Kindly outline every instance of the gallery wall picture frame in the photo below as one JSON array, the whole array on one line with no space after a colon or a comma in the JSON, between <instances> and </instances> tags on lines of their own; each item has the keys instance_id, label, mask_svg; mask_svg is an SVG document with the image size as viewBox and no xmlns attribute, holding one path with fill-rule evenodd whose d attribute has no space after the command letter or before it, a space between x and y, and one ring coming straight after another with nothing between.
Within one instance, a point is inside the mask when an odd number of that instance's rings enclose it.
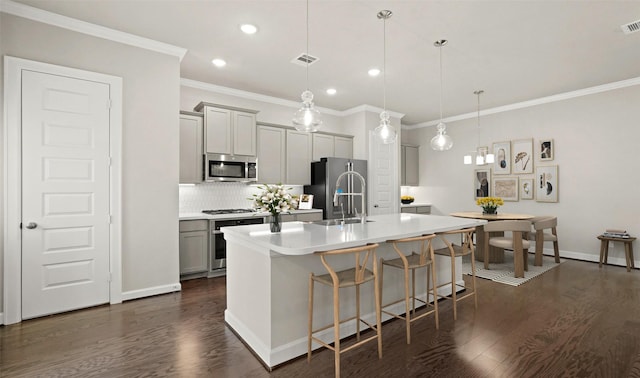
<instances>
[{"instance_id":1,"label":"gallery wall picture frame","mask_svg":"<svg viewBox=\"0 0 640 378\"><path fill-rule=\"evenodd\" d=\"M537 152L539 157L539 161L552 161L554 158L554 151L555 147L554 144L553 139L543 139L539 140Z\"/></svg>"},{"instance_id":2,"label":"gallery wall picture frame","mask_svg":"<svg viewBox=\"0 0 640 378\"><path fill-rule=\"evenodd\" d=\"M493 143L493 152L494 156L493 173L495 175L507 175L511 173L511 142L507 141L503 142L499 142Z\"/></svg>"},{"instance_id":3,"label":"gallery wall picture frame","mask_svg":"<svg viewBox=\"0 0 640 378\"><path fill-rule=\"evenodd\" d=\"M519 187L518 180L520 179L516 176L504 176L502 177L495 177L493 180L493 196L502 198L505 201L518 201Z\"/></svg>"},{"instance_id":4,"label":"gallery wall picture frame","mask_svg":"<svg viewBox=\"0 0 640 378\"><path fill-rule=\"evenodd\" d=\"M474 172L474 199L491 196L491 169L476 169Z\"/></svg>"},{"instance_id":5,"label":"gallery wall picture frame","mask_svg":"<svg viewBox=\"0 0 640 378\"><path fill-rule=\"evenodd\" d=\"M559 170L557 164L552 166L537 166L536 169L535 179L534 183L537 202L558 202L559 196Z\"/></svg>"},{"instance_id":6,"label":"gallery wall picture frame","mask_svg":"<svg viewBox=\"0 0 640 378\"><path fill-rule=\"evenodd\" d=\"M523 139L519 140L512 141L512 174L529 174L533 173L533 167L534 163L533 154L533 139Z\"/></svg>"},{"instance_id":7,"label":"gallery wall picture frame","mask_svg":"<svg viewBox=\"0 0 640 378\"><path fill-rule=\"evenodd\" d=\"M521 178L519 181L519 188L520 188L519 192L520 200L530 200L534 199L535 188L534 187L534 179L532 178Z\"/></svg>"}]
</instances>

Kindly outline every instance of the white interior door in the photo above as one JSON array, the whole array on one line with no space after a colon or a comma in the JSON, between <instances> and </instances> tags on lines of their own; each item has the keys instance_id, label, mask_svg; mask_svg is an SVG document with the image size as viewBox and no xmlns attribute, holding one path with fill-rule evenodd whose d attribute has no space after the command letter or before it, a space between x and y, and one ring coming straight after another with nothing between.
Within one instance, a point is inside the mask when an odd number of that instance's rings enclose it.
<instances>
[{"instance_id":1,"label":"white interior door","mask_svg":"<svg viewBox=\"0 0 640 378\"><path fill-rule=\"evenodd\" d=\"M369 143L369 175L370 179L368 195L371 199L369 202L369 214L374 215L394 213L399 211L398 162L397 141L391 144L383 144L370 130Z\"/></svg>"},{"instance_id":2,"label":"white interior door","mask_svg":"<svg viewBox=\"0 0 640 378\"><path fill-rule=\"evenodd\" d=\"M24 319L86 307L109 302L109 115L109 84L25 70L22 75L22 315Z\"/></svg>"}]
</instances>

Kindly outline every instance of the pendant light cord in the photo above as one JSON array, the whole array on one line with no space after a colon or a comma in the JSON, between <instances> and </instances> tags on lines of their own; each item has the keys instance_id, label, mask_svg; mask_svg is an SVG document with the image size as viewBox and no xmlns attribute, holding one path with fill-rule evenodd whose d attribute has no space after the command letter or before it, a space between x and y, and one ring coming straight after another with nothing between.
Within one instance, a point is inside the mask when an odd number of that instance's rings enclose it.
<instances>
[{"instance_id":1,"label":"pendant light cord","mask_svg":"<svg viewBox=\"0 0 640 378\"><path fill-rule=\"evenodd\" d=\"M307 92L309 89L309 78L308 74L309 60L309 0L307 0L306 3L306 60L306 86Z\"/></svg>"},{"instance_id":2,"label":"pendant light cord","mask_svg":"<svg viewBox=\"0 0 640 378\"><path fill-rule=\"evenodd\" d=\"M439 55L440 75L440 121L442 124L443 113L442 109L443 99L443 85L442 64L442 42L439 46Z\"/></svg>"},{"instance_id":3,"label":"pendant light cord","mask_svg":"<svg viewBox=\"0 0 640 378\"><path fill-rule=\"evenodd\" d=\"M387 18L384 18L383 23L383 107L386 112L386 22Z\"/></svg>"}]
</instances>

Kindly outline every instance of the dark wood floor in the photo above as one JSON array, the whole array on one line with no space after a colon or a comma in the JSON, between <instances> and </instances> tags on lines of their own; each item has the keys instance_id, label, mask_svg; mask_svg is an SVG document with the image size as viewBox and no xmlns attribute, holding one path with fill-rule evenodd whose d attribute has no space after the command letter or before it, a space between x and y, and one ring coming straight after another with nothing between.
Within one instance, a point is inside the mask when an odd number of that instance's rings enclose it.
<instances>
[{"instance_id":1,"label":"dark wood floor","mask_svg":"<svg viewBox=\"0 0 640 378\"><path fill-rule=\"evenodd\" d=\"M517 288L479 279L479 308L475 312L472 302L460 303L457 322L453 321L450 301L440 303L440 330L435 331L433 318L422 319L413 326L412 345L406 346L403 324L398 320L383 325L383 359L377 360L375 342L346 354L342 358L342 374L346 377L506 377L619 377L640 376L640 271L626 272L624 267L608 266L598 269L598 264L574 261L570 261ZM333 354L327 350L315 353L310 365L303 359L298 359L269 373L224 324L225 278L185 281L181 292L26 321L16 325L0 327L0 377L139 377L144 376L217 377L317 377L333 375Z\"/></svg>"}]
</instances>

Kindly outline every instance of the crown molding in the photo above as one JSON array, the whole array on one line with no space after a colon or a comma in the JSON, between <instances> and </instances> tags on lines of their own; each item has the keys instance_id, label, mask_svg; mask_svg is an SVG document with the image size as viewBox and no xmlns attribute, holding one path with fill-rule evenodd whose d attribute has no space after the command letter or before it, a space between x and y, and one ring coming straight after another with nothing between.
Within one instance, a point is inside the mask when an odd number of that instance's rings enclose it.
<instances>
[{"instance_id":1,"label":"crown molding","mask_svg":"<svg viewBox=\"0 0 640 378\"><path fill-rule=\"evenodd\" d=\"M620 89L637 85L640 85L640 77L636 77L630 79L618 81L610 83L577 90L535 99L498 107L482 110L479 112L481 116L511 111L570 99L600 93ZM419 129L420 128L435 126L440 122L440 119L411 125L402 125L402 129L407 130ZM450 117L442 119L442 122L452 122L478 117L478 111Z\"/></svg>"},{"instance_id":2,"label":"crown molding","mask_svg":"<svg viewBox=\"0 0 640 378\"><path fill-rule=\"evenodd\" d=\"M131 34L90 23L54 13L9 0L0 0L0 12L9 14L81 33L108 40L165 54L178 57L181 62L184 57L188 49Z\"/></svg>"},{"instance_id":3,"label":"crown molding","mask_svg":"<svg viewBox=\"0 0 640 378\"><path fill-rule=\"evenodd\" d=\"M341 116L347 116L358 113L363 112L370 112L379 113L385 110L375 106L364 104L359 106L351 108L341 112ZM405 115L404 113L400 113L387 110L390 116L395 118L402 119Z\"/></svg>"},{"instance_id":4,"label":"crown molding","mask_svg":"<svg viewBox=\"0 0 640 378\"><path fill-rule=\"evenodd\" d=\"M181 80L181 86L204 90L213 93L229 95L246 99L259 101L293 108L300 108L300 102L288 100L280 98L232 88L217 85L189 79L183 78ZM315 106L318 110L325 114L336 116L342 116L344 112L337 111L332 109Z\"/></svg>"}]
</instances>

